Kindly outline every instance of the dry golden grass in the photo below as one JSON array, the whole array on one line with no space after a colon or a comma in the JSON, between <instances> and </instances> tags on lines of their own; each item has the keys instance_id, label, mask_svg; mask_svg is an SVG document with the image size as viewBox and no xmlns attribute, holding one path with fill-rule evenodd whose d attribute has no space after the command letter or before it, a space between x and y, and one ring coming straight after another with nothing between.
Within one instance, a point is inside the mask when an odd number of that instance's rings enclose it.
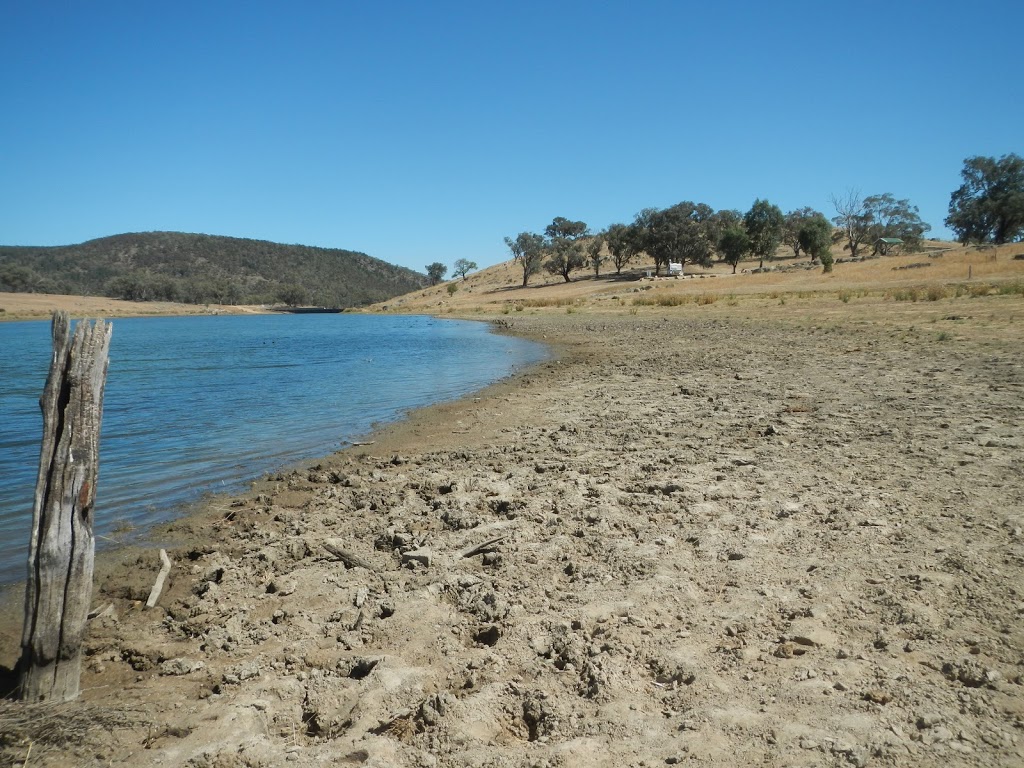
<instances>
[{"instance_id":1,"label":"dry golden grass","mask_svg":"<svg viewBox=\"0 0 1024 768\"><path fill-rule=\"evenodd\" d=\"M118 728L129 728L145 722L142 713L132 709L103 707L77 701L69 702L31 704L4 700L0 700L0 748L24 746L28 749L36 746L37 753L47 748L61 748L73 744L84 744L89 736Z\"/></svg>"},{"instance_id":2,"label":"dry golden grass","mask_svg":"<svg viewBox=\"0 0 1024 768\"><path fill-rule=\"evenodd\" d=\"M506 262L470 275L465 279L442 284L376 305L374 311L468 315L552 310L579 311L595 308L638 312L656 308L688 307L692 309L724 311L740 306L801 302L813 298L851 305L870 299L915 302L1024 291L1024 261L1013 258L1024 253L1024 243L991 248L966 248L930 240L924 252L836 264L833 272L825 275L819 266L809 270L796 267L807 263L805 259L795 260L780 250L781 257L765 264L773 271L753 274L758 262L744 262L735 276L727 265L718 264L707 270L687 268L686 278L646 278L647 264L633 266L620 278L581 271L573 275L572 283L544 274L532 276L529 287L521 287L522 273L516 262ZM836 258L844 257L839 247L835 247ZM454 293L447 291L450 284L458 286Z\"/></svg>"},{"instance_id":3,"label":"dry golden grass","mask_svg":"<svg viewBox=\"0 0 1024 768\"><path fill-rule=\"evenodd\" d=\"M196 305L171 302L136 302L100 297L48 294L6 293L0 292L0 320L29 320L48 319L55 310L65 310L72 318L100 318L213 314L248 314L266 311L259 307L220 305Z\"/></svg>"}]
</instances>

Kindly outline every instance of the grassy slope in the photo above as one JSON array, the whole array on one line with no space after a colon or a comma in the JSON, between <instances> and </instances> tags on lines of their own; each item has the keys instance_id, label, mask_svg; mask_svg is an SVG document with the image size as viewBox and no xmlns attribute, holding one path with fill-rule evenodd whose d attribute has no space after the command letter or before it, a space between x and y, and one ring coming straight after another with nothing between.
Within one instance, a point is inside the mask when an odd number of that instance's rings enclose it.
<instances>
[{"instance_id":1,"label":"grassy slope","mask_svg":"<svg viewBox=\"0 0 1024 768\"><path fill-rule=\"evenodd\" d=\"M369 309L380 311L467 315L565 306L569 311L585 311L587 307L630 310L651 305L671 306L684 304L737 306L764 301L819 298L855 300L872 296L886 300L933 300L949 296L995 292L1024 284L1024 261L1013 257L1024 253L1024 242L995 248L967 248L932 241L927 245L948 250L884 257L857 262L837 263L832 274L824 274L820 268L803 269L807 259L779 258L769 263L773 271L753 275L749 270L757 266L757 261L743 262L734 276L728 266L720 263L707 270L687 268L688 277L649 279L644 276L651 264L632 264L619 278L612 274L595 278L592 272L579 271L568 284L559 276L533 275L527 288L521 288L522 271L513 260L470 274L467 280L454 280L375 305ZM448 285L458 286L450 295ZM843 254L836 248L836 259ZM909 268L913 264L929 265Z\"/></svg>"}]
</instances>

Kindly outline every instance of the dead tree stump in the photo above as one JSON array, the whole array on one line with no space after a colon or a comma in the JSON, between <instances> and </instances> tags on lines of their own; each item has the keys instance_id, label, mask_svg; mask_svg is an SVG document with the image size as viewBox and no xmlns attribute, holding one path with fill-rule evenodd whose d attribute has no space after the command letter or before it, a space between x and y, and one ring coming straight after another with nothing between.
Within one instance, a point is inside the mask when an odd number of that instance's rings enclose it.
<instances>
[{"instance_id":1,"label":"dead tree stump","mask_svg":"<svg viewBox=\"0 0 1024 768\"><path fill-rule=\"evenodd\" d=\"M43 415L43 433L39 473L35 491L29 555L24 623L19 664L20 696L23 701L67 701L79 694L81 644L91 598L94 556L93 509L98 471L99 439L111 327L102 321L78 323L72 339L68 314L57 311L52 320L53 351L50 370L40 404Z\"/></svg>"}]
</instances>

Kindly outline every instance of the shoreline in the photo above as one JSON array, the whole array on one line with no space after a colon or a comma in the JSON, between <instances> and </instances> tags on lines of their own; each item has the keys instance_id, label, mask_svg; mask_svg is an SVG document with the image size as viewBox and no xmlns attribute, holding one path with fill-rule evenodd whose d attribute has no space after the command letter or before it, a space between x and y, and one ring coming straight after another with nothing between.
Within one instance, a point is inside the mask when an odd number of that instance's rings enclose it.
<instances>
[{"instance_id":1,"label":"shoreline","mask_svg":"<svg viewBox=\"0 0 1024 768\"><path fill-rule=\"evenodd\" d=\"M153 550L135 550L97 576L93 603L110 611L90 623L82 702L129 718L83 745L35 746L39 765L79 765L86 759L128 764L312 765L347 759L371 765L485 765L661 764L695 758L709 765L901 762L948 766L1020 760L1022 630L1019 623L1024 546L1011 500L1024 494L1013 425L1021 420L1022 301L993 298L962 303L972 316L938 306L823 306L799 316L786 307L733 318L717 307L631 313L526 313L503 319L504 330L552 345L552 358L459 401L429 406L373 433L373 441L277 474L251 490L155 531L180 537L168 586L153 612L140 610L159 566ZM17 633L4 624L0 663L7 664ZM348 566L324 546L332 540L358 558ZM999 583L976 581L995 570Z\"/></svg>"},{"instance_id":2,"label":"shoreline","mask_svg":"<svg viewBox=\"0 0 1024 768\"><path fill-rule=\"evenodd\" d=\"M96 550L96 569L103 567L101 560L119 563L125 559L125 553L155 551L168 544L155 538L157 532L166 529L172 530L177 522L190 518L205 518L211 509L216 509L236 499L250 497L269 482L266 478L306 470L311 466L344 454L349 451L374 445L393 427L398 427L420 411L427 412L440 406L478 400L486 392L528 372L545 361L545 359L522 371L515 371L498 381L453 400L400 411L393 420L384 422L364 433L353 435L351 441L336 451L322 456L312 456L285 464L241 484L244 488L231 492L208 492L192 502L183 503L175 509L179 512L171 519L143 526L136 532L134 525L123 541L117 541ZM508 333L495 318L435 316L439 320L455 320L488 324L492 333ZM8 593L24 592L24 578L0 583L0 600ZM0 622L8 619L11 614L0 604ZM277 314L271 311L260 313L239 312L233 314ZM24 319L50 321L48 317ZM118 318L139 316L119 314ZM192 316L168 314L155 316ZM545 344L549 351L554 350L550 344ZM106 571L116 566L106 565ZM5 662L0 656L0 665Z\"/></svg>"}]
</instances>

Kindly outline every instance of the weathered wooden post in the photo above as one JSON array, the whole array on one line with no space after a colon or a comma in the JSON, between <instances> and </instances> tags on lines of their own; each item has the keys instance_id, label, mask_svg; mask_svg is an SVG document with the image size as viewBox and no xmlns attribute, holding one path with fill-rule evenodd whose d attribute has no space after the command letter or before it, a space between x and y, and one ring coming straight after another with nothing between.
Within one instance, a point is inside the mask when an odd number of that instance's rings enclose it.
<instances>
[{"instance_id":1,"label":"weathered wooden post","mask_svg":"<svg viewBox=\"0 0 1024 768\"><path fill-rule=\"evenodd\" d=\"M111 327L102 321L78 323L72 339L68 314L57 311L52 320L53 351L50 370L40 404L43 415L43 433L38 480L35 488L21 657L18 666L22 701L67 701L79 694L81 644L91 598L94 556L93 509L98 468L99 438Z\"/></svg>"}]
</instances>

